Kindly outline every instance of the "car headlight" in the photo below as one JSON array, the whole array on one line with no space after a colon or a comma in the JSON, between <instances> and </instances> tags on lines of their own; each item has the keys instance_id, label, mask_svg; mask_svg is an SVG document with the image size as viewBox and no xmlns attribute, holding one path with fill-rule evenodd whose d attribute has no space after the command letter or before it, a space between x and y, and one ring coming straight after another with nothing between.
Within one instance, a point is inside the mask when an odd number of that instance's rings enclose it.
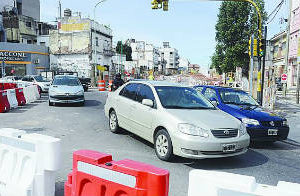
<instances>
[{"instance_id":1,"label":"car headlight","mask_svg":"<svg viewBox=\"0 0 300 196\"><path fill-rule=\"evenodd\" d=\"M283 121L283 126L288 126L288 121L286 120Z\"/></svg>"},{"instance_id":2,"label":"car headlight","mask_svg":"<svg viewBox=\"0 0 300 196\"><path fill-rule=\"evenodd\" d=\"M241 124L239 128L239 135L242 136L246 134L247 132L246 127L243 122L242 124L241 122Z\"/></svg>"},{"instance_id":3,"label":"car headlight","mask_svg":"<svg viewBox=\"0 0 300 196\"><path fill-rule=\"evenodd\" d=\"M178 130L183 133L189 135L195 136L199 136L207 138L209 137L208 130L206 130L191 124L181 123L183 124L178 124Z\"/></svg>"},{"instance_id":4,"label":"car headlight","mask_svg":"<svg viewBox=\"0 0 300 196\"><path fill-rule=\"evenodd\" d=\"M259 121L255 120L256 119L243 118L242 121L245 125L256 125L256 126L260 124Z\"/></svg>"},{"instance_id":5,"label":"car headlight","mask_svg":"<svg viewBox=\"0 0 300 196\"><path fill-rule=\"evenodd\" d=\"M84 91L80 90L82 91L80 91L74 94L79 95L83 95L84 93Z\"/></svg>"}]
</instances>

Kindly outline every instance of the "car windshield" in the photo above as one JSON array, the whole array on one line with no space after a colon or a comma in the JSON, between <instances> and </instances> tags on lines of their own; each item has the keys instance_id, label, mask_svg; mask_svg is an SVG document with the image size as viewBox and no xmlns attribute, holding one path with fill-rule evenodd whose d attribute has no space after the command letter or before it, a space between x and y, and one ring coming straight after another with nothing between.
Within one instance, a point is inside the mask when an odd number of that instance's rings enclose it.
<instances>
[{"instance_id":1,"label":"car windshield","mask_svg":"<svg viewBox=\"0 0 300 196\"><path fill-rule=\"evenodd\" d=\"M222 101L226 104L243 105L257 106L259 105L251 96L246 93L242 91L231 91L221 90L220 93Z\"/></svg>"},{"instance_id":2,"label":"car windshield","mask_svg":"<svg viewBox=\"0 0 300 196\"><path fill-rule=\"evenodd\" d=\"M34 76L35 80L38 82L47 82L47 80L42 76Z\"/></svg>"},{"instance_id":3,"label":"car windshield","mask_svg":"<svg viewBox=\"0 0 300 196\"><path fill-rule=\"evenodd\" d=\"M155 87L157 93L159 97L160 101L164 108L171 109L217 109L203 96L198 94L197 91L191 88L185 87L162 86L161 86L157 87Z\"/></svg>"},{"instance_id":4,"label":"car windshield","mask_svg":"<svg viewBox=\"0 0 300 196\"><path fill-rule=\"evenodd\" d=\"M79 86L80 84L79 80L77 79L79 78L71 77L58 77L54 79L53 84L54 85L72 86Z\"/></svg>"}]
</instances>

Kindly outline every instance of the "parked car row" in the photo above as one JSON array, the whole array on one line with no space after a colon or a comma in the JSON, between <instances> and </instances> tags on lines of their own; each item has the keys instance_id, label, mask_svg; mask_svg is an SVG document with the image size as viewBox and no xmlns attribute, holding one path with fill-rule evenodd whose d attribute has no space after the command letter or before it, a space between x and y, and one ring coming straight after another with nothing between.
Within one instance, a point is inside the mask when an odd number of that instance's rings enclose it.
<instances>
[{"instance_id":1,"label":"parked car row","mask_svg":"<svg viewBox=\"0 0 300 196\"><path fill-rule=\"evenodd\" d=\"M273 142L287 139L289 128L286 119L267 111L263 110L253 98L243 91L230 88L217 87L213 86L196 86L193 88L170 83L154 81L132 81L127 83L115 91L109 94L105 106L105 114L109 119L109 125L111 132L117 133L123 128L145 139L154 144L155 151L158 158L166 161L171 160L174 155L195 159L225 157L240 155L246 152L251 141L264 141Z\"/></svg>"}]
</instances>

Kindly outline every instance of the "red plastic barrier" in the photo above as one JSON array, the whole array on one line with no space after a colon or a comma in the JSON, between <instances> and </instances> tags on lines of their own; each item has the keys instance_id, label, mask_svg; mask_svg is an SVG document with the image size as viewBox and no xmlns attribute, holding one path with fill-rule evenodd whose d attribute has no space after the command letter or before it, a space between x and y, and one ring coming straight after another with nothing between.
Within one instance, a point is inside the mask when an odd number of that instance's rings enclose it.
<instances>
[{"instance_id":1,"label":"red plastic barrier","mask_svg":"<svg viewBox=\"0 0 300 196\"><path fill-rule=\"evenodd\" d=\"M8 112L10 110L10 106L7 96L7 92L5 91L0 91L0 113Z\"/></svg>"},{"instance_id":2,"label":"red plastic barrier","mask_svg":"<svg viewBox=\"0 0 300 196\"><path fill-rule=\"evenodd\" d=\"M14 89L17 88L17 84L13 83L4 83L4 90L10 89Z\"/></svg>"},{"instance_id":3,"label":"red plastic barrier","mask_svg":"<svg viewBox=\"0 0 300 196\"><path fill-rule=\"evenodd\" d=\"M26 100L23 92L23 88L19 88L15 89L16 91L16 97L18 102L18 106L22 106L26 104Z\"/></svg>"},{"instance_id":4,"label":"red plastic barrier","mask_svg":"<svg viewBox=\"0 0 300 196\"><path fill-rule=\"evenodd\" d=\"M73 155L73 171L68 176L68 180L65 184L65 192L64 196L168 196L169 186L169 172L163 169L157 168L153 166L127 159L119 161L113 161L111 155L88 150L75 151Z\"/></svg>"}]
</instances>

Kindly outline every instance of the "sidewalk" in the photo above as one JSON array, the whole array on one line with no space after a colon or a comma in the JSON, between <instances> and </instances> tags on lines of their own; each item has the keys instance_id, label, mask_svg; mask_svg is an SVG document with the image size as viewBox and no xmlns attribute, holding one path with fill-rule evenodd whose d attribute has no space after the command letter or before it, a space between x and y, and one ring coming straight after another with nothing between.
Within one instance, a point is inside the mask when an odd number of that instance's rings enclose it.
<instances>
[{"instance_id":1,"label":"sidewalk","mask_svg":"<svg viewBox=\"0 0 300 196\"><path fill-rule=\"evenodd\" d=\"M300 146L300 105L296 105L296 98L294 93L289 93L285 98L282 94L282 92L277 92L275 108L275 112L287 118L290 127L289 142L293 143Z\"/></svg>"}]
</instances>

